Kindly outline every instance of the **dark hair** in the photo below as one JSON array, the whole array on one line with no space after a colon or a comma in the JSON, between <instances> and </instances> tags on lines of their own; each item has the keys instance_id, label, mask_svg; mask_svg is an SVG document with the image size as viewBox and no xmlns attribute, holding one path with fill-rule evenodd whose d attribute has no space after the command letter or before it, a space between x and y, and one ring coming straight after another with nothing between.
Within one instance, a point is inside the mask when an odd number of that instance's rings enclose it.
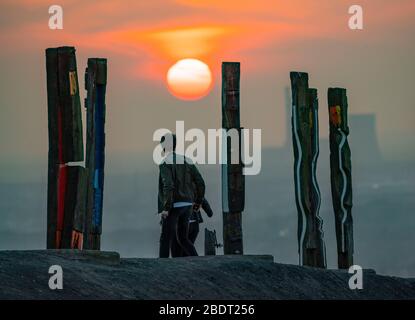
<instances>
[{"instance_id":1,"label":"dark hair","mask_svg":"<svg viewBox=\"0 0 415 320\"><path fill-rule=\"evenodd\" d=\"M161 139L160 142L162 145L167 138L171 139L170 136L172 137L173 145L173 150L174 152L176 148L177 138L176 140L176 135L171 133L169 133L165 134ZM165 150L165 147L162 149ZM172 140L167 140L170 141Z\"/></svg>"}]
</instances>

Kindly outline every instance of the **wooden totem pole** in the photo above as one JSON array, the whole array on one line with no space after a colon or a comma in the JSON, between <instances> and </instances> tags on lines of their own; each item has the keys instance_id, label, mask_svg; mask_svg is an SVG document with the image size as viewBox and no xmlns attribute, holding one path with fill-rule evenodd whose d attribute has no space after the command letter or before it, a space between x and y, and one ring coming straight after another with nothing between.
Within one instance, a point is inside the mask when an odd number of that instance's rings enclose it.
<instances>
[{"instance_id":1,"label":"wooden totem pole","mask_svg":"<svg viewBox=\"0 0 415 320\"><path fill-rule=\"evenodd\" d=\"M75 52L75 47L61 47L57 48L47 48L46 53L47 85L48 99L48 129L49 141L48 164L48 189L47 222L47 249L72 248L82 249L85 200L85 175L84 168L80 166L72 166L68 163L83 161L83 143L81 110Z\"/></svg>"},{"instance_id":2,"label":"wooden totem pole","mask_svg":"<svg viewBox=\"0 0 415 320\"><path fill-rule=\"evenodd\" d=\"M86 161L87 179L87 191L84 246L85 249L100 250L100 238L102 231L103 198L104 178L105 148L105 119L106 107L105 100L107 77L107 60L100 58L89 58L85 74L85 88L87 91L87 97L85 101L85 106L87 113Z\"/></svg>"},{"instance_id":3,"label":"wooden totem pole","mask_svg":"<svg viewBox=\"0 0 415 320\"><path fill-rule=\"evenodd\" d=\"M243 165L241 159L241 137L240 116L240 108L239 101L240 95L239 91L240 85L240 63L234 62L224 62L222 65L222 126L224 133L222 144L223 156L226 154L226 163L222 163L222 192L223 226L224 254L243 254L242 221L242 211L244 210L245 186L245 181L243 173ZM231 141L231 131L238 133L237 148L231 148L235 141ZM235 158L240 159L237 164L230 161Z\"/></svg>"},{"instance_id":4,"label":"wooden totem pole","mask_svg":"<svg viewBox=\"0 0 415 320\"><path fill-rule=\"evenodd\" d=\"M347 111L348 107L346 89L340 88L328 88L328 104L330 124L330 131L329 135L330 145L330 162L331 184L332 199L335 219L338 259L338 267L342 269L346 269L353 265L353 238L352 199L351 162L351 153L347 138L349 132Z\"/></svg>"},{"instance_id":5,"label":"wooden totem pole","mask_svg":"<svg viewBox=\"0 0 415 320\"><path fill-rule=\"evenodd\" d=\"M321 198L316 176L316 168L319 151L318 116L318 102L316 89L309 89L308 84L308 74L300 72L291 72L290 75L292 91L292 130L294 157L294 171L295 195L298 217L299 264L324 268L326 267L326 262L324 238L322 227L323 222L319 214Z\"/></svg>"},{"instance_id":6,"label":"wooden totem pole","mask_svg":"<svg viewBox=\"0 0 415 320\"><path fill-rule=\"evenodd\" d=\"M311 143L310 150L311 148L310 166L311 178L309 182L311 192L310 197L312 217L314 221L311 225L311 233L313 234L312 239L312 243L315 243L316 248L311 250L311 254L307 258L307 265L323 268L327 267L326 258L326 249L324 240L323 221L319 214L321 203L321 195L317 179L317 162L319 155L319 139L318 96L317 89L311 88L308 91L308 101L310 109L310 135Z\"/></svg>"}]
</instances>

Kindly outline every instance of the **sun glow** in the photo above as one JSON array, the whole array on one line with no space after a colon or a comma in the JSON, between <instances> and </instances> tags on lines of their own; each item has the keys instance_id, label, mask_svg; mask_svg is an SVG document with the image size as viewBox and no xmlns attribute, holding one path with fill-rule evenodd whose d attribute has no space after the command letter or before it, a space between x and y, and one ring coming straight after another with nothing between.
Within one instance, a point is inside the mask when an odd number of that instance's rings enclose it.
<instances>
[{"instance_id":1,"label":"sun glow","mask_svg":"<svg viewBox=\"0 0 415 320\"><path fill-rule=\"evenodd\" d=\"M182 59L171 66L167 73L167 82L169 90L175 97L185 100L197 100L207 95L211 89L212 81L212 74L207 64L197 59Z\"/></svg>"}]
</instances>

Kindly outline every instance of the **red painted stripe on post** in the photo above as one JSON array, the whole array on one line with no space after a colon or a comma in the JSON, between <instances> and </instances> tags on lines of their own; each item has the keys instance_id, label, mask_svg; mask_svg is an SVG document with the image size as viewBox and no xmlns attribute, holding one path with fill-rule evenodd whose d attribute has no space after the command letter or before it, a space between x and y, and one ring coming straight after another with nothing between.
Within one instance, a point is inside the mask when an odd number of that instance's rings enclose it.
<instances>
[{"instance_id":1,"label":"red painted stripe on post","mask_svg":"<svg viewBox=\"0 0 415 320\"><path fill-rule=\"evenodd\" d=\"M65 199L67 180L67 166L65 165L61 165L59 166L58 177L58 191L57 212L57 230L62 232L63 228L64 215L65 203Z\"/></svg>"}]
</instances>

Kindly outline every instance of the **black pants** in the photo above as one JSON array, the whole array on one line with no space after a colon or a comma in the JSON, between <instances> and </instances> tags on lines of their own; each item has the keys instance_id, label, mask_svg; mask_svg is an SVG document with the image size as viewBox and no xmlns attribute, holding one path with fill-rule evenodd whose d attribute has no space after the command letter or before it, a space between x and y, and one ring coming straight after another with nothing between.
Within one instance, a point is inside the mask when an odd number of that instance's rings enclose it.
<instances>
[{"instance_id":1,"label":"black pants","mask_svg":"<svg viewBox=\"0 0 415 320\"><path fill-rule=\"evenodd\" d=\"M159 258L168 258L171 249L172 258L184 255L189 256L197 256L196 250L193 244L188 238L189 230L189 218L192 211L192 206L184 206L186 207L173 208L168 214L167 218L163 219L160 239Z\"/></svg>"},{"instance_id":2,"label":"black pants","mask_svg":"<svg viewBox=\"0 0 415 320\"><path fill-rule=\"evenodd\" d=\"M189 225L188 238L190 242L194 245L194 244L199 232L199 224L196 220L195 222L190 222ZM187 256L185 252L181 248L177 241L177 240L173 242L173 247L177 257L182 257ZM181 232L181 230L178 231Z\"/></svg>"},{"instance_id":3,"label":"black pants","mask_svg":"<svg viewBox=\"0 0 415 320\"><path fill-rule=\"evenodd\" d=\"M188 237L190 241L194 244L197 237L199 233L199 222L196 221L194 222L189 223L189 230Z\"/></svg>"}]
</instances>

